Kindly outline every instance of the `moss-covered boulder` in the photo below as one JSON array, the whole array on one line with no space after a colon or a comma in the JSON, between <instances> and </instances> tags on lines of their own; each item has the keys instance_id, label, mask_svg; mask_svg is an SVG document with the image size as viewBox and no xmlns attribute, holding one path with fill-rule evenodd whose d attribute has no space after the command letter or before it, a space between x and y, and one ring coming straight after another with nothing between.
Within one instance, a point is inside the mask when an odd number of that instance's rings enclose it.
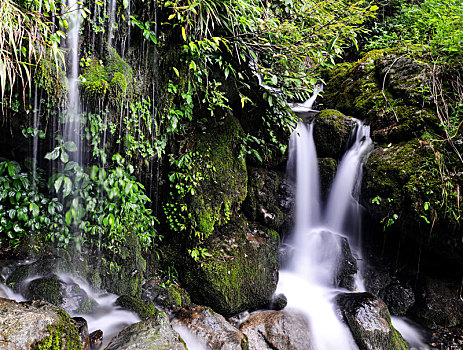
<instances>
[{"instance_id":1,"label":"moss-covered boulder","mask_svg":"<svg viewBox=\"0 0 463 350\"><path fill-rule=\"evenodd\" d=\"M0 320L0 348L7 350L53 350L57 349L64 350L80 350L82 347L77 325L64 311L48 303L40 301L36 301L23 303L18 303L14 301L0 298L0 313L2 316Z\"/></svg>"},{"instance_id":2,"label":"moss-covered boulder","mask_svg":"<svg viewBox=\"0 0 463 350\"><path fill-rule=\"evenodd\" d=\"M345 150L351 133L356 124L356 122L351 118L336 110L327 109L322 111L316 115L313 121L313 136L316 147L317 156L321 158L329 158L340 159Z\"/></svg>"},{"instance_id":3,"label":"moss-covered boulder","mask_svg":"<svg viewBox=\"0 0 463 350\"><path fill-rule=\"evenodd\" d=\"M50 276L36 279L30 282L27 288L27 292L25 294L26 298L32 300L41 300L46 301L56 306L60 306L64 300L65 287L63 282L59 280L58 276Z\"/></svg>"},{"instance_id":4,"label":"moss-covered boulder","mask_svg":"<svg viewBox=\"0 0 463 350\"><path fill-rule=\"evenodd\" d=\"M323 98L324 107L335 108L361 119L367 119L373 127L373 135L376 140L382 142L393 142L412 138L425 127L435 129L438 121L429 102L429 94L427 90L430 65L424 61L408 58L399 50L388 49L372 51L356 62L336 65L327 75L327 82Z\"/></svg>"},{"instance_id":5,"label":"moss-covered boulder","mask_svg":"<svg viewBox=\"0 0 463 350\"><path fill-rule=\"evenodd\" d=\"M384 303L378 298L368 293L341 293L336 296L335 300L338 308L345 322L349 327L360 350L372 350L376 349L389 350L406 350L410 349L408 344L397 330L393 327L388 309Z\"/></svg>"},{"instance_id":6,"label":"moss-covered boulder","mask_svg":"<svg viewBox=\"0 0 463 350\"><path fill-rule=\"evenodd\" d=\"M6 280L6 284L16 292L20 292L24 293L27 285L25 282L27 278L38 276L44 276L56 273L66 273L70 272L74 269L68 260L55 256L50 257L45 257L31 264L18 266Z\"/></svg>"},{"instance_id":7,"label":"moss-covered boulder","mask_svg":"<svg viewBox=\"0 0 463 350\"><path fill-rule=\"evenodd\" d=\"M141 322L136 323L120 332L117 337L113 339L109 345L104 349L109 350L124 350L128 349L135 350L185 350L186 347L183 341L178 334L172 328L169 323L169 320L166 314L162 312L158 312L151 317Z\"/></svg>"},{"instance_id":8,"label":"moss-covered boulder","mask_svg":"<svg viewBox=\"0 0 463 350\"><path fill-rule=\"evenodd\" d=\"M441 153L428 142L421 139L415 139L410 141L397 144L391 144L378 147L370 156L365 166L365 174L362 189L362 204L367 208L369 213L381 224L386 232L393 231L400 232L402 237L411 240L435 256L439 256L444 261L459 269L463 269L463 245L459 231L459 222L456 216L459 210L458 188L463 185L463 178L456 171L453 176L444 180L445 173L439 171L439 157Z\"/></svg>"},{"instance_id":9,"label":"moss-covered boulder","mask_svg":"<svg viewBox=\"0 0 463 350\"><path fill-rule=\"evenodd\" d=\"M319 158L318 161L320 181L320 187L322 198L327 199L330 189L335 177L338 163L335 159L331 158Z\"/></svg>"},{"instance_id":10,"label":"moss-covered boulder","mask_svg":"<svg viewBox=\"0 0 463 350\"><path fill-rule=\"evenodd\" d=\"M142 300L148 303L153 303L165 311L176 312L187 305L191 304L190 298L187 292L174 283L162 283L162 286L160 281L152 280L143 285Z\"/></svg>"},{"instance_id":11,"label":"moss-covered boulder","mask_svg":"<svg viewBox=\"0 0 463 350\"><path fill-rule=\"evenodd\" d=\"M58 306L71 313L86 314L91 313L98 304L93 298L89 297L85 290L83 289L76 283L70 279L64 281L55 275L48 275L50 276L33 279L27 286L24 293L25 299L34 300L39 300L46 301L56 306Z\"/></svg>"},{"instance_id":12,"label":"moss-covered boulder","mask_svg":"<svg viewBox=\"0 0 463 350\"><path fill-rule=\"evenodd\" d=\"M188 199L188 204L191 228L197 237L206 238L212 233L217 226L226 224L232 215L240 206L247 194L247 184L248 180L245 159L240 154L243 132L238 120L229 113L206 133L200 133L193 138L193 145L186 148L196 158L188 172L194 175L199 173L202 180Z\"/></svg>"},{"instance_id":13,"label":"moss-covered boulder","mask_svg":"<svg viewBox=\"0 0 463 350\"><path fill-rule=\"evenodd\" d=\"M210 256L196 260L185 258L177 268L181 280L190 294L193 302L211 307L216 311L224 315L235 314L248 309L254 309L266 306L269 304L277 285L279 264L277 258L279 239L277 232L255 225L250 225L246 220L238 217L229 222L226 226L222 227L211 236L199 248L205 249Z\"/></svg>"},{"instance_id":14,"label":"moss-covered boulder","mask_svg":"<svg viewBox=\"0 0 463 350\"><path fill-rule=\"evenodd\" d=\"M143 320L147 319L152 316L157 312L153 302L145 302L139 298L127 295L123 295L118 297L114 304L124 309L137 313L139 317Z\"/></svg>"}]
</instances>

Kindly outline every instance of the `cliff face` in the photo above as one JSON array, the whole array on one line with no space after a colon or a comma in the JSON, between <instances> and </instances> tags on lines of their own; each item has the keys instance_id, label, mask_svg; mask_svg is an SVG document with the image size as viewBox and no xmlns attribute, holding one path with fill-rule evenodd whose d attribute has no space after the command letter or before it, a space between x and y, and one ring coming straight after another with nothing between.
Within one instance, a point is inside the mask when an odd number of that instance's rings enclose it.
<instances>
[{"instance_id":1,"label":"cliff face","mask_svg":"<svg viewBox=\"0 0 463 350\"><path fill-rule=\"evenodd\" d=\"M412 58L398 48L370 52L357 62L339 64L327 73L327 84L322 104L327 107L333 107L366 121L371 125L375 148L366 163L361 200L368 214L369 224L364 236L370 247L370 260L390 266L403 282L416 286L414 313L428 324L432 324L432 317L424 310L440 303L430 292L432 282L442 290L453 289L456 295L449 299L456 303L458 283L463 266L463 245L461 239L461 199L460 190L463 183L461 153L462 139L455 124L453 132L449 133L449 116L442 111L445 101L455 99L458 92L453 89L452 78L448 76L447 67L434 65L424 53L419 57ZM447 311L437 312L445 322L437 322L443 325L457 325L463 320L458 316L446 317ZM437 97L431 92L436 90L436 83L441 84L441 96Z\"/></svg>"}]
</instances>

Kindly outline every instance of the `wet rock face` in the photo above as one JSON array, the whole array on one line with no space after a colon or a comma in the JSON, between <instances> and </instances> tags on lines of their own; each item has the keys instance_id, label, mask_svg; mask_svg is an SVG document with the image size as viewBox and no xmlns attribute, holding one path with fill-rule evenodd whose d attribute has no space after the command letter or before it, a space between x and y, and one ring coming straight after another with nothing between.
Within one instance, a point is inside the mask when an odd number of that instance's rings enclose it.
<instances>
[{"instance_id":1,"label":"wet rock face","mask_svg":"<svg viewBox=\"0 0 463 350\"><path fill-rule=\"evenodd\" d=\"M352 254L347 238L341 236L340 240L341 248L341 253L338 259L338 262L335 274L335 278L336 286L347 289L353 291L355 288L355 283L354 276L357 272L358 268L357 265L357 261Z\"/></svg>"},{"instance_id":2,"label":"wet rock face","mask_svg":"<svg viewBox=\"0 0 463 350\"><path fill-rule=\"evenodd\" d=\"M248 219L259 223L273 229L277 230L280 228L284 218L284 214L278 204L278 197L280 184L284 175L284 174L274 171L261 168L250 168L248 171L248 191L247 196L243 204L242 208Z\"/></svg>"},{"instance_id":3,"label":"wet rock face","mask_svg":"<svg viewBox=\"0 0 463 350\"><path fill-rule=\"evenodd\" d=\"M349 327L360 350L372 350L381 349L385 350L400 349L409 349L409 346L399 333L392 326L389 312L385 304L378 298L369 293L341 293L335 299L336 305L341 316Z\"/></svg>"},{"instance_id":4,"label":"wet rock face","mask_svg":"<svg viewBox=\"0 0 463 350\"><path fill-rule=\"evenodd\" d=\"M349 137L356 123L353 119L336 110L326 109L317 114L313 121L314 125L313 134L314 141L316 145L317 155L320 158L327 158L340 159L348 143Z\"/></svg>"},{"instance_id":5,"label":"wet rock face","mask_svg":"<svg viewBox=\"0 0 463 350\"><path fill-rule=\"evenodd\" d=\"M415 306L412 311L414 315L418 318L420 322L429 328L436 329L440 326L447 327L452 327L463 324L463 304L460 298L461 294L461 284L456 282L447 280L443 281L435 278L426 278L422 283L417 294L417 301Z\"/></svg>"},{"instance_id":6,"label":"wet rock face","mask_svg":"<svg viewBox=\"0 0 463 350\"><path fill-rule=\"evenodd\" d=\"M95 300L88 296L88 294L76 283L72 281L65 282L59 279L59 277L55 275L49 275L51 276L38 278L31 281L25 288L24 296L28 299L33 300L41 300L49 302L54 305L59 306L69 312L88 314L92 312L97 303Z\"/></svg>"},{"instance_id":7,"label":"wet rock face","mask_svg":"<svg viewBox=\"0 0 463 350\"><path fill-rule=\"evenodd\" d=\"M279 265L277 255L279 237L276 232L255 224L249 223L242 218L234 218L229 224L222 228L206 241L204 246L212 257L193 262L191 258L187 258L182 262L178 262L177 271L187 268L186 272L178 274L191 296L193 302L202 305L206 305L226 316L238 313L250 309L256 309L268 306L277 284Z\"/></svg>"},{"instance_id":8,"label":"wet rock face","mask_svg":"<svg viewBox=\"0 0 463 350\"><path fill-rule=\"evenodd\" d=\"M310 350L314 349L310 339L310 331L307 320L303 315L292 312L282 311L259 311L251 314L247 320L241 325L240 330L247 336L249 344L249 350Z\"/></svg>"},{"instance_id":9,"label":"wet rock face","mask_svg":"<svg viewBox=\"0 0 463 350\"><path fill-rule=\"evenodd\" d=\"M67 345L65 349L81 349L81 342L78 331L77 325L61 310L48 303L39 301L35 301L24 303L18 303L11 300L0 298L0 348L6 350L24 350L41 348L46 343L51 349L60 348L59 342L63 342Z\"/></svg>"},{"instance_id":10,"label":"wet rock face","mask_svg":"<svg viewBox=\"0 0 463 350\"><path fill-rule=\"evenodd\" d=\"M157 350L161 349L178 350L185 350L186 348L180 337L172 328L169 323L168 317L165 313L159 312L157 314L146 320L135 324L121 331L117 337L113 339L105 349L108 350Z\"/></svg>"},{"instance_id":11,"label":"wet rock face","mask_svg":"<svg viewBox=\"0 0 463 350\"><path fill-rule=\"evenodd\" d=\"M405 316L408 310L414 305L415 301L415 297L413 291L411 287L402 285L398 283L394 283L386 287L380 294L381 299L385 302L389 309L392 315Z\"/></svg>"},{"instance_id":12,"label":"wet rock face","mask_svg":"<svg viewBox=\"0 0 463 350\"><path fill-rule=\"evenodd\" d=\"M191 304L190 296L182 289L174 284L170 284L163 286L159 285L159 281L154 280L150 280L144 284L141 299L147 303L154 302L157 306L161 307L164 311L175 312L179 311L181 308Z\"/></svg>"},{"instance_id":13,"label":"wet rock face","mask_svg":"<svg viewBox=\"0 0 463 350\"><path fill-rule=\"evenodd\" d=\"M171 322L173 327L185 327L197 337L205 341L208 349L235 350L247 349L248 341L242 332L228 323L224 317L212 311L212 309L199 306L195 308L189 308L180 310Z\"/></svg>"}]
</instances>

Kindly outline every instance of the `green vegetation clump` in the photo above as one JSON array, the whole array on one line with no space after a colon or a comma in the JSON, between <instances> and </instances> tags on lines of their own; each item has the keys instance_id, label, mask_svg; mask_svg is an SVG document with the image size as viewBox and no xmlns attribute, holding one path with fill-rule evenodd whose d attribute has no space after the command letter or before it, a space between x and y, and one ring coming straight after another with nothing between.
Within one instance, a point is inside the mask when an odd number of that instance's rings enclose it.
<instances>
[{"instance_id":1,"label":"green vegetation clump","mask_svg":"<svg viewBox=\"0 0 463 350\"><path fill-rule=\"evenodd\" d=\"M147 303L138 298L132 296L126 295L122 295L116 300L115 304L123 308L137 313L139 317L143 320L147 319L156 314L157 312L153 302Z\"/></svg>"},{"instance_id":2,"label":"green vegetation clump","mask_svg":"<svg viewBox=\"0 0 463 350\"><path fill-rule=\"evenodd\" d=\"M85 94L92 98L98 98L104 100L106 96L113 103L122 101L128 91L129 86L131 86L133 78L133 73L132 69L120 56L114 48L109 48L107 56L105 60L97 60L94 56L88 65L84 70L83 77L81 85Z\"/></svg>"},{"instance_id":3,"label":"green vegetation clump","mask_svg":"<svg viewBox=\"0 0 463 350\"><path fill-rule=\"evenodd\" d=\"M31 345L31 350L82 350L82 345L76 324L64 311L59 309L57 312L60 319L59 323L49 326L48 329L49 336Z\"/></svg>"}]
</instances>

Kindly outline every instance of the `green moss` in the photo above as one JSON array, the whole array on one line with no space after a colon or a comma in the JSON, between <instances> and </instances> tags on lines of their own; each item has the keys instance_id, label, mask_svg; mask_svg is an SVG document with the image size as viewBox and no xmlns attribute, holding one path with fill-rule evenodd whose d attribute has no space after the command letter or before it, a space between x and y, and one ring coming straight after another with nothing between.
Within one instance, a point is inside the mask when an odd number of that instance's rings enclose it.
<instances>
[{"instance_id":1,"label":"green moss","mask_svg":"<svg viewBox=\"0 0 463 350\"><path fill-rule=\"evenodd\" d=\"M60 319L59 323L48 327L49 336L42 340L31 345L31 350L81 350L82 346L76 323L62 310L58 310L58 314Z\"/></svg>"},{"instance_id":2,"label":"green moss","mask_svg":"<svg viewBox=\"0 0 463 350\"><path fill-rule=\"evenodd\" d=\"M36 78L36 82L46 91L48 99L52 103L58 104L63 101L66 97L67 93L67 80L65 71L61 65L56 65L52 60L48 59L49 55L47 54L39 61L37 69Z\"/></svg>"},{"instance_id":3,"label":"green moss","mask_svg":"<svg viewBox=\"0 0 463 350\"><path fill-rule=\"evenodd\" d=\"M95 57L84 71L83 76L83 81L81 85L85 94L90 97L104 99L107 95L112 102L121 100L125 95L133 79L133 73L132 69L117 53L115 49L109 48L107 57L103 61L97 60Z\"/></svg>"},{"instance_id":4,"label":"green moss","mask_svg":"<svg viewBox=\"0 0 463 350\"><path fill-rule=\"evenodd\" d=\"M237 313L247 309L253 309L268 305L270 298L276 287L276 272L278 268L277 251L279 240L278 234L272 230L266 231L261 227L257 226L249 227L244 219L233 218L229 223L204 242L204 246L212 256L208 259L197 262L190 261L182 263L188 265L187 273L178 275L186 284L194 302L209 306L218 312L227 315Z\"/></svg>"},{"instance_id":5,"label":"green moss","mask_svg":"<svg viewBox=\"0 0 463 350\"><path fill-rule=\"evenodd\" d=\"M153 302L146 303L138 298L127 295L123 295L116 300L115 304L123 308L137 313L142 320L148 319L150 317L156 314L157 312Z\"/></svg>"},{"instance_id":6,"label":"green moss","mask_svg":"<svg viewBox=\"0 0 463 350\"><path fill-rule=\"evenodd\" d=\"M226 224L230 218L232 211L240 205L246 196L247 190L247 174L245 160L239 156L240 137L244 134L237 119L228 114L214 129L205 134L198 135L193 150L202 155L207 155L203 161L197 162L191 172L203 174L205 178L197 189L196 194L189 199L189 210L191 214L191 227L198 237L207 238L214 230L218 226Z\"/></svg>"},{"instance_id":7,"label":"green moss","mask_svg":"<svg viewBox=\"0 0 463 350\"><path fill-rule=\"evenodd\" d=\"M47 277L41 278L31 281L28 287L28 293L27 297L31 299L37 299L46 301L54 305L59 306L63 303L63 285L55 275L54 277Z\"/></svg>"}]
</instances>

